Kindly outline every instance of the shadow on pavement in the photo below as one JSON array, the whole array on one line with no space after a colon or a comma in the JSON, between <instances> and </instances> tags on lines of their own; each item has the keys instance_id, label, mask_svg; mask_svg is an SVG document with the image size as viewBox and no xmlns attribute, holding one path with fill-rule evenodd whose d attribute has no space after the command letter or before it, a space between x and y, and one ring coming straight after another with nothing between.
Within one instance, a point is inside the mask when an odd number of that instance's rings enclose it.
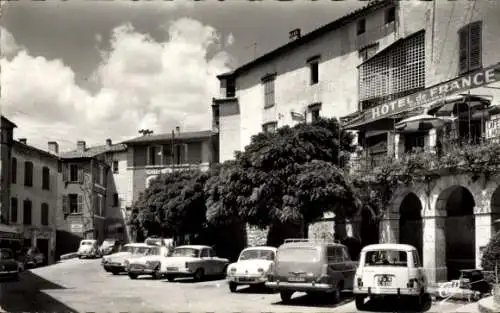
<instances>
[{"instance_id":1,"label":"shadow on pavement","mask_svg":"<svg viewBox=\"0 0 500 313\"><path fill-rule=\"evenodd\" d=\"M347 296L342 297L341 301L337 303L332 303L331 298L328 297L328 295L313 295L302 294L293 297L289 302L285 303L279 301L271 304L274 305L299 306L309 306L325 308L333 308L345 305L350 302L353 301L353 297L345 297Z\"/></svg>"},{"instance_id":2,"label":"shadow on pavement","mask_svg":"<svg viewBox=\"0 0 500 313\"><path fill-rule=\"evenodd\" d=\"M193 278L189 277L180 277L175 279L174 283L186 283L193 284L207 282L211 282L215 281L224 280L225 282L225 279L220 277L214 276L212 277L206 277L201 281L195 281ZM165 282L169 282L168 280L164 280Z\"/></svg>"},{"instance_id":3,"label":"shadow on pavement","mask_svg":"<svg viewBox=\"0 0 500 313\"><path fill-rule=\"evenodd\" d=\"M30 271L23 271L20 276L20 280L17 282L5 280L0 281L0 307L7 312L38 312L42 311L49 312L78 312L60 302L43 292L43 290L56 289L67 289L63 287L46 280Z\"/></svg>"},{"instance_id":4,"label":"shadow on pavement","mask_svg":"<svg viewBox=\"0 0 500 313\"><path fill-rule=\"evenodd\" d=\"M432 300L430 297L426 297L422 307L420 308L414 303L405 299L399 299L376 300L372 300L365 304L367 305L366 309L367 311L378 312L383 312L406 313L416 313L425 312L431 309L432 305Z\"/></svg>"},{"instance_id":5,"label":"shadow on pavement","mask_svg":"<svg viewBox=\"0 0 500 313\"><path fill-rule=\"evenodd\" d=\"M236 293L247 294L275 294L278 292L270 288L267 288L263 286L252 286L248 287L248 286L244 288L241 288L241 287L237 289Z\"/></svg>"}]
</instances>

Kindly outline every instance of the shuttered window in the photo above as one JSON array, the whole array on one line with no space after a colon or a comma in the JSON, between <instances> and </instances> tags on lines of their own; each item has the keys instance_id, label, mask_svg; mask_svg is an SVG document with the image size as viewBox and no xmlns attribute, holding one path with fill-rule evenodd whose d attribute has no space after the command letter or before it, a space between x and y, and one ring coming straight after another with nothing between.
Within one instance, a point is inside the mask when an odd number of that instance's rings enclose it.
<instances>
[{"instance_id":1,"label":"shuttered window","mask_svg":"<svg viewBox=\"0 0 500 313\"><path fill-rule=\"evenodd\" d=\"M41 206L41 225L47 226L49 223L49 207L47 203L42 203Z\"/></svg>"},{"instance_id":2,"label":"shuttered window","mask_svg":"<svg viewBox=\"0 0 500 313\"><path fill-rule=\"evenodd\" d=\"M23 203L23 224L26 225L31 225L32 223L32 202L29 200L24 200Z\"/></svg>"},{"instance_id":3,"label":"shuttered window","mask_svg":"<svg viewBox=\"0 0 500 313\"><path fill-rule=\"evenodd\" d=\"M482 21L478 21L467 25L460 29L458 34L459 38L459 74L463 74L477 69L482 68Z\"/></svg>"}]
</instances>

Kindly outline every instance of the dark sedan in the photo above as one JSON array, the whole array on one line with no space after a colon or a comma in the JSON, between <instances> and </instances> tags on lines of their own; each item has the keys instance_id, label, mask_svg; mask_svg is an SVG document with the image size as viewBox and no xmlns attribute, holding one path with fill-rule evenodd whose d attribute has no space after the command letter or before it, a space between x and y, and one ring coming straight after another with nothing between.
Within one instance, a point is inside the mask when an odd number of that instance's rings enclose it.
<instances>
[{"instance_id":1,"label":"dark sedan","mask_svg":"<svg viewBox=\"0 0 500 313\"><path fill-rule=\"evenodd\" d=\"M10 278L15 280L19 280L19 272L20 270L19 263L15 260L13 251L11 249L3 248L0 251L0 277L5 278Z\"/></svg>"}]
</instances>

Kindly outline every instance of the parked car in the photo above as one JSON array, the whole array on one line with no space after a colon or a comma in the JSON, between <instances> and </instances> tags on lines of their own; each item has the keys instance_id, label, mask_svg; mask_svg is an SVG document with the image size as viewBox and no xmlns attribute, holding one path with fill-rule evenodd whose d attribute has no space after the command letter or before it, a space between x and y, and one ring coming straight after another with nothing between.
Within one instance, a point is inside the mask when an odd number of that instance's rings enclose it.
<instances>
[{"instance_id":1,"label":"parked car","mask_svg":"<svg viewBox=\"0 0 500 313\"><path fill-rule=\"evenodd\" d=\"M149 246L143 243L131 243L123 246L119 252L108 255L103 257L101 263L105 271L117 275L122 272L126 272L126 263L127 259L133 256L138 256L142 255L148 251Z\"/></svg>"},{"instance_id":2,"label":"parked car","mask_svg":"<svg viewBox=\"0 0 500 313\"><path fill-rule=\"evenodd\" d=\"M129 264L127 268L128 275L131 279L135 279L141 275L151 275L154 279L158 279L162 278L164 274L161 270L161 265L165 258L169 257L170 251L169 247L162 245L160 246L150 246L148 250L145 254L135 258L128 260Z\"/></svg>"},{"instance_id":3,"label":"parked car","mask_svg":"<svg viewBox=\"0 0 500 313\"><path fill-rule=\"evenodd\" d=\"M359 266L356 272L353 292L355 296L355 303L358 310L362 310L366 307L365 303L366 297L406 296L411 297L417 300L420 307L427 291L427 286L428 282L424 270L421 265L419 256L416 248L410 245L402 244L375 244L364 247L361 252L360 257Z\"/></svg>"},{"instance_id":4,"label":"parked car","mask_svg":"<svg viewBox=\"0 0 500 313\"><path fill-rule=\"evenodd\" d=\"M78 249L77 253L80 259L92 257L93 258L97 258L101 256L99 250L99 248L97 240L91 239L85 239L80 241L80 245Z\"/></svg>"},{"instance_id":5,"label":"parked car","mask_svg":"<svg viewBox=\"0 0 500 313\"><path fill-rule=\"evenodd\" d=\"M25 260L24 262L26 267L37 267L42 265L45 264L45 255L36 247L30 247L27 251L25 256Z\"/></svg>"},{"instance_id":6,"label":"parked car","mask_svg":"<svg viewBox=\"0 0 500 313\"><path fill-rule=\"evenodd\" d=\"M105 239L99 248L100 255L108 255L119 251L119 249L122 243L120 240L114 239Z\"/></svg>"},{"instance_id":7,"label":"parked car","mask_svg":"<svg viewBox=\"0 0 500 313\"><path fill-rule=\"evenodd\" d=\"M277 248L273 247L262 246L260 247L252 247L244 249L236 262L229 265L226 275L230 291L235 293L238 285L264 286L271 267L275 259Z\"/></svg>"},{"instance_id":8,"label":"parked car","mask_svg":"<svg viewBox=\"0 0 500 313\"><path fill-rule=\"evenodd\" d=\"M14 254L12 250L7 248L0 248L0 277L5 278L10 278L14 280L19 280L20 265L18 261L15 260Z\"/></svg>"},{"instance_id":9,"label":"parked car","mask_svg":"<svg viewBox=\"0 0 500 313\"><path fill-rule=\"evenodd\" d=\"M352 261L350 257L346 246L329 240L301 239L286 239L284 243L278 248L277 256L273 268L270 272L266 286L279 291L283 302L287 303L295 292L305 292L309 294L314 294L320 292L328 294L334 302L340 302L341 292L347 289L352 289L354 276L356 268L356 262Z\"/></svg>"},{"instance_id":10,"label":"parked car","mask_svg":"<svg viewBox=\"0 0 500 313\"><path fill-rule=\"evenodd\" d=\"M469 289L473 291L477 291L481 294L487 294L491 292L491 287L489 283L485 280L484 275L482 270L478 269L464 269L460 271L460 275L459 279L460 283L460 288Z\"/></svg>"},{"instance_id":11,"label":"parked car","mask_svg":"<svg viewBox=\"0 0 500 313\"><path fill-rule=\"evenodd\" d=\"M169 281L173 281L178 277L192 277L197 281L201 281L206 276L225 276L229 260L225 258L220 258L216 256L215 252L211 247L202 245L184 245L174 249L171 257L165 259L161 266L161 270L165 275Z\"/></svg>"}]
</instances>

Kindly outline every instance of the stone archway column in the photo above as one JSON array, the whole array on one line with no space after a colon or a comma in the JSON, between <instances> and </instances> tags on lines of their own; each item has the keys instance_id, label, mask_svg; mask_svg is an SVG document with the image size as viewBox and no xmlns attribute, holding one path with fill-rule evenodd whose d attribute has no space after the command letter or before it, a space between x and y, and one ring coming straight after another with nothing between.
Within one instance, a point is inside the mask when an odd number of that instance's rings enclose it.
<instances>
[{"instance_id":1,"label":"stone archway column","mask_svg":"<svg viewBox=\"0 0 500 313\"><path fill-rule=\"evenodd\" d=\"M482 256L481 252L481 248L486 246L489 242L492 236L494 231L492 214L491 213L491 207L488 202L488 204L474 207L475 229L475 262L476 268L481 269L481 260Z\"/></svg>"},{"instance_id":2,"label":"stone archway column","mask_svg":"<svg viewBox=\"0 0 500 313\"><path fill-rule=\"evenodd\" d=\"M446 215L435 214L432 216L423 216L423 266L426 272L428 281L432 283L447 280L446 253L446 238L445 225Z\"/></svg>"},{"instance_id":3,"label":"stone archway column","mask_svg":"<svg viewBox=\"0 0 500 313\"><path fill-rule=\"evenodd\" d=\"M399 226L400 214L393 212L386 212L383 218L380 222L380 243L399 243Z\"/></svg>"}]
</instances>

